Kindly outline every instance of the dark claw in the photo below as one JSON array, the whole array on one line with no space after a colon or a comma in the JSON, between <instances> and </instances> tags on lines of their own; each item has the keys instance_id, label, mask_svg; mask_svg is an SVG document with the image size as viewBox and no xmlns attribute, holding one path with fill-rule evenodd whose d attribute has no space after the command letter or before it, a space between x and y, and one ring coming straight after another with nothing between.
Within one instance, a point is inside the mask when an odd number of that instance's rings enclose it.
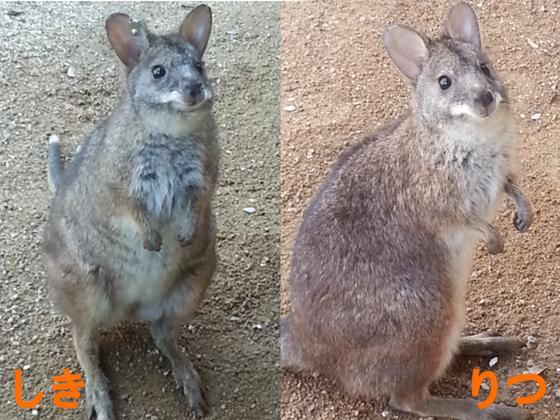
<instances>
[{"instance_id":1,"label":"dark claw","mask_svg":"<svg viewBox=\"0 0 560 420\"><path fill-rule=\"evenodd\" d=\"M192 414L197 417L203 417L208 413L209 409L208 403L207 402L203 400L196 406L192 406Z\"/></svg>"},{"instance_id":2,"label":"dark claw","mask_svg":"<svg viewBox=\"0 0 560 420\"><path fill-rule=\"evenodd\" d=\"M160 252L162 245L162 239L158 232L153 235L145 239L143 244L144 248L150 251Z\"/></svg>"},{"instance_id":3,"label":"dark claw","mask_svg":"<svg viewBox=\"0 0 560 420\"><path fill-rule=\"evenodd\" d=\"M191 379L183 380L176 380L178 385L186 399L191 413L196 417L204 417L210 411L207 394L208 396L207 390L204 384L196 374L196 383L190 383Z\"/></svg>"},{"instance_id":4,"label":"dark claw","mask_svg":"<svg viewBox=\"0 0 560 420\"><path fill-rule=\"evenodd\" d=\"M513 222L516 229L521 233L525 232L528 228L528 226L527 221L523 218L518 215L517 211L514 215Z\"/></svg>"},{"instance_id":5,"label":"dark claw","mask_svg":"<svg viewBox=\"0 0 560 420\"><path fill-rule=\"evenodd\" d=\"M185 247L191 244L192 242L192 238L185 238L180 235L176 238L179 243L181 247Z\"/></svg>"},{"instance_id":6,"label":"dark claw","mask_svg":"<svg viewBox=\"0 0 560 420\"><path fill-rule=\"evenodd\" d=\"M144 243L144 247L146 250L158 252L161 250L161 243L157 243L153 244L146 241Z\"/></svg>"}]
</instances>

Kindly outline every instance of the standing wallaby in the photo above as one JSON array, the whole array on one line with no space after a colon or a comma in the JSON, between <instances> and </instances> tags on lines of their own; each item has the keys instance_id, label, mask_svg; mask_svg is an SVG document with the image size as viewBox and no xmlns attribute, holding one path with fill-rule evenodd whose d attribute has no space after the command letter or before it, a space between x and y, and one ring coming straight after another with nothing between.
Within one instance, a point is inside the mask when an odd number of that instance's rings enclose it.
<instances>
[{"instance_id":1,"label":"standing wallaby","mask_svg":"<svg viewBox=\"0 0 560 420\"><path fill-rule=\"evenodd\" d=\"M413 93L409 111L396 121L352 147L341 156L304 214L294 245L290 276L291 312L281 323L282 366L296 370L315 370L337 380L347 392L365 397L389 397L392 408L422 416L440 416L467 420L480 419L526 419L530 416L521 409L497 404L480 411L474 399L444 399L431 396L427 387L445 371L455 353L482 354L520 349L524 343L516 338L481 335L460 338L465 316L465 290L472 266L477 239L483 236L491 253L502 252L501 234L490 224L506 192L515 201L517 209L514 219L515 228L523 233L532 221L530 205L515 182L516 164L515 130L506 90L481 47L477 18L470 6L460 3L450 9L441 38L431 40L404 26L395 26L385 31L382 38L392 61L410 83Z\"/></svg>"},{"instance_id":2,"label":"standing wallaby","mask_svg":"<svg viewBox=\"0 0 560 420\"><path fill-rule=\"evenodd\" d=\"M215 269L215 223L211 206L217 178L219 155L212 114L212 90L201 59L211 32L212 15L209 7L200 5L187 15L177 33L158 37L124 14L113 14L106 21L106 31L111 45L123 65L126 77L125 90L119 105L85 140L63 174L61 168L58 139L52 136L49 154L49 178L54 194L44 238L44 249L50 293L55 304L71 318L73 339L78 358L86 378L86 409L88 418L114 419L107 380L100 368L96 330L100 327L126 320L148 321L155 344L170 361L174 377L194 414L201 417L208 408L203 384L191 362L181 351L176 341L181 322L192 316L200 305Z\"/></svg>"}]
</instances>

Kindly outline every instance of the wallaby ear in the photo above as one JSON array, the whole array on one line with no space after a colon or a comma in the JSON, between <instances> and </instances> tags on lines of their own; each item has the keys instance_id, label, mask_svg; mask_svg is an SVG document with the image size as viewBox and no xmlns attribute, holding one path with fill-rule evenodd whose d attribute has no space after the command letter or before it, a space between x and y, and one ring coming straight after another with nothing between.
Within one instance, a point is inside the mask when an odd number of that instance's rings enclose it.
<instances>
[{"instance_id":1,"label":"wallaby ear","mask_svg":"<svg viewBox=\"0 0 560 420\"><path fill-rule=\"evenodd\" d=\"M210 36L212 23L212 13L210 7L203 5L199 5L192 10L185 18L182 23L179 31L183 38L197 50L200 56L202 56L206 48Z\"/></svg>"},{"instance_id":2,"label":"wallaby ear","mask_svg":"<svg viewBox=\"0 0 560 420\"><path fill-rule=\"evenodd\" d=\"M403 75L409 79L415 82L420 74L423 63L428 55L428 50L425 42L422 36L407 26L402 25L398 25L385 30L382 36L383 42L393 62Z\"/></svg>"},{"instance_id":3,"label":"wallaby ear","mask_svg":"<svg viewBox=\"0 0 560 420\"><path fill-rule=\"evenodd\" d=\"M108 39L113 49L118 57L127 67L131 67L138 63L142 51L149 46L148 36L146 30L139 24L131 21L130 17L126 14L116 13L108 17L105 24Z\"/></svg>"},{"instance_id":4,"label":"wallaby ear","mask_svg":"<svg viewBox=\"0 0 560 420\"><path fill-rule=\"evenodd\" d=\"M445 24L445 32L453 39L471 44L479 48L481 45L479 28L477 19L473 9L467 3L458 3L450 9Z\"/></svg>"}]
</instances>

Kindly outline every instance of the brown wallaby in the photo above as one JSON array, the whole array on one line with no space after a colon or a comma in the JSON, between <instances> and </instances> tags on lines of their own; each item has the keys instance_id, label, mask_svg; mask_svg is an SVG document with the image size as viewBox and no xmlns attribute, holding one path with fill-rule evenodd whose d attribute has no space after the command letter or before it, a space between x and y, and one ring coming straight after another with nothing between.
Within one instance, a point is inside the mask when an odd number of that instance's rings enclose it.
<instances>
[{"instance_id":1,"label":"brown wallaby","mask_svg":"<svg viewBox=\"0 0 560 420\"><path fill-rule=\"evenodd\" d=\"M530 205L516 182L515 128L506 90L482 49L476 16L470 6L461 2L449 10L443 36L431 40L404 26L394 26L383 33L383 42L393 62L410 84L413 94L409 111L399 119L352 147L341 156L305 212L295 240L289 280L291 289L291 313L281 322L281 365L289 369L318 371L338 381L348 393L368 397L388 397L392 408L422 416L440 416L467 420L480 419L526 419L530 416L520 408L497 405L481 410L474 399L447 399L430 396L429 385L445 371L455 353L482 354L520 349L524 343L516 338L481 335L460 338L465 316L465 288L470 273L477 241L480 236L485 239L490 252L497 253L503 249L500 234L491 224L505 193L512 197L517 207L513 222L518 231L527 231L532 219Z\"/></svg>"},{"instance_id":2,"label":"brown wallaby","mask_svg":"<svg viewBox=\"0 0 560 420\"><path fill-rule=\"evenodd\" d=\"M89 418L114 419L107 380L100 368L96 330L100 327L128 320L148 321L155 342L163 354L170 360L174 377L194 414L202 416L208 409L203 383L191 362L180 349L176 340L181 322L193 316L201 302L215 269L215 223L211 205L217 179L219 155L212 114L212 90L202 59L211 31L212 15L209 7L202 5L193 9L183 21L177 33L158 36L123 14L113 14L106 21L106 32L111 45L124 67L125 87L120 104L83 142L66 170L62 172L58 137L51 137L49 156L49 180L54 194L44 237L44 248L50 294L56 305L71 318L74 346L86 379L86 413Z\"/></svg>"}]
</instances>

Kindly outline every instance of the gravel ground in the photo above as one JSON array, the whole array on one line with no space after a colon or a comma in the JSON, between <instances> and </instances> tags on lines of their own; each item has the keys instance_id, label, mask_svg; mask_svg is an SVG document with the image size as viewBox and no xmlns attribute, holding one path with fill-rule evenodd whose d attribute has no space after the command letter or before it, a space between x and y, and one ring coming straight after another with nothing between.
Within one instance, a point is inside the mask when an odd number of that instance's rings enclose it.
<instances>
[{"instance_id":1,"label":"gravel ground","mask_svg":"<svg viewBox=\"0 0 560 420\"><path fill-rule=\"evenodd\" d=\"M512 206L505 204L496 223L505 239L505 254L490 256L480 248L467 295L467 333L476 333L487 329L532 340L530 347L517 357L501 357L493 368L488 367L488 358L461 360L454 364L432 390L438 396L469 397L472 369L477 366L494 371L500 382L499 400L513 405L515 398L533 393L532 386L507 389L505 379L529 369L546 369L543 374L548 386L546 396L537 403L528 407L537 420L556 420L560 418L560 139L558 87L560 74L560 2L537 0L520 2L480 0L473 3L481 24L483 43L509 87L517 117L523 187L534 205L535 221L528 234L518 235L511 224ZM288 309L287 272L294 233L303 211L332 164L345 147L403 111L407 101L407 90L382 47L380 35L385 26L404 22L430 35L439 32L450 3L446 1L423 2L403 1L339 1L283 3L281 17L282 47L281 108L282 155L281 274L282 313ZM384 402L354 400L342 394L336 385L321 377L284 373L282 381L282 419L359 419L410 418L390 411Z\"/></svg>"},{"instance_id":2,"label":"gravel ground","mask_svg":"<svg viewBox=\"0 0 560 420\"><path fill-rule=\"evenodd\" d=\"M52 376L60 374L65 367L77 372L79 368L72 345L68 320L54 312L46 297L45 277L39 249L42 229L50 197L46 180L47 140L50 134L59 134L66 157L72 154L81 138L108 114L117 101L117 66L105 36L104 19L117 10L143 20L156 32L175 30L192 5L169 3L56 3L0 3L0 87L0 161L3 168L0 189L0 419L37 417L48 419L81 418L81 411L66 411L53 407L50 388ZM214 28L205 59L218 96L215 109L223 155L216 207L219 229L219 269L198 317L183 329L180 344L187 349L210 391L211 418L230 419L278 418L278 370L279 254L278 226L279 214L279 4L209 3L214 13ZM175 390L168 363L158 354L144 325L127 325L102 333L102 364L110 379L119 419L188 419L186 405ZM47 394L34 414L17 408L12 394L14 369L23 368L26 399L43 389ZM249 216L242 209L253 206L257 211Z\"/></svg>"}]
</instances>

